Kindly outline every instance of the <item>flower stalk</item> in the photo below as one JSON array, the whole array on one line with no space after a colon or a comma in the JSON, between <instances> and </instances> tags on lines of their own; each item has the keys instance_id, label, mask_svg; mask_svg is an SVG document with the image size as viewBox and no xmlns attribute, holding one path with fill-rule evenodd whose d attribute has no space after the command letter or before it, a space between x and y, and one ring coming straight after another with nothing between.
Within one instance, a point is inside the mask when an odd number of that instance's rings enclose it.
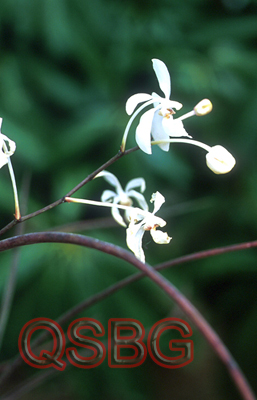
<instances>
[{"instance_id":1,"label":"flower stalk","mask_svg":"<svg viewBox=\"0 0 257 400\"><path fill-rule=\"evenodd\" d=\"M120 151L123 153L124 153L127 139L128 134L133 121L134 121L135 117L146 107L154 103L155 99L154 101L153 99L140 106L131 117L129 120L124 132L121 145L120 147Z\"/></svg>"},{"instance_id":2,"label":"flower stalk","mask_svg":"<svg viewBox=\"0 0 257 400\"><path fill-rule=\"evenodd\" d=\"M151 141L151 145L157 145L165 143L186 143L194 145L202 148L207 151L206 158L206 163L209 169L210 169L216 174L225 174L231 171L235 165L236 161L234 157L222 146L218 145L212 147L204 143L195 140L189 139L166 139L164 140Z\"/></svg>"},{"instance_id":3,"label":"flower stalk","mask_svg":"<svg viewBox=\"0 0 257 400\"><path fill-rule=\"evenodd\" d=\"M9 171L13 189L15 206L15 213L14 215L16 220L20 220L21 216L19 204L18 194L15 176L11 161L10 157L11 156L7 157L7 163ZM3 149L6 154L8 154L8 150L7 146L3 140Z\"/></svg>"},{"instance_id":4,"label":"flower stalk","mask_svg":"<svg viewBox=\"0 0 257 400\"><path fill-rule=\"evenodd\" d=\"M110 203L106 202L96 201L84 199L77 198L65 197L65 202L72 203L79 203L91 205L106 207L113 208L113 207L118 208L124 210L129 210L133 209L133 207L124 205Z\"/></svg>"}]
</instances>

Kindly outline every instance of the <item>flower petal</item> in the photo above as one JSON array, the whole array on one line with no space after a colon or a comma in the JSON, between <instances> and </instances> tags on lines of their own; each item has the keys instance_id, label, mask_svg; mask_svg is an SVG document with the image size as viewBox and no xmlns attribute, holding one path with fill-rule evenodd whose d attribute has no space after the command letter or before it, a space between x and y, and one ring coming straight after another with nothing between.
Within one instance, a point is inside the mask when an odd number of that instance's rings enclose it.
<instances>
[{"instance_id":1,"label":"flower petal","mask_svg":"<svg viewBox=\"0 0 257 400\"><path fill-rule=\"evenodd\" d=\"M123 190L118 180L115 175L107 171L103 170L94 177L94 179L99 177L103 177L108 183L116 188L118 195L121 192L123 192Z\"/></svg>"},{"instance_id":2,"label":"flower petal","mask_svg":"<svg viewBox=\"0 0 257 400\"><path fill-rule=\"evenodd\" d=\"M143 195L134 190L131 190L127 192L127 195L131 198L132 198L136 199L140 207L144 210L148 211L148 205Z\"/></svg>"},{"instance_id":3,"label":"flower petal","mask_svg":"<svg viewBox=\"0 0 257 400\"><path fill-rule=\"evenodd\" d=\"M148 154L152 154L151 147L151 132L152 122L155 110L154 108L147 111L141 116L139 124L137 127L136 132L136 141L141 150Z\"/></svg>"},{"instance_id":4,"label":"flower petal","mask_svg":"<svg viewBox=\"0 0 257 400\"><path fill-rule=\"evenodd\" d=\"M156 93L154 92L153 91L152 96L153 100L157 100L153 103L154 107L154 108L158 107L158 105L162 103L164 99Z\"/></svg>"},{"instance_id":5,"label":"flower petal","mask_svg":"<svg viewBox=\"0 0 257 400\"><path fill-rule=\"evenodd\" d=\"M6 136L4 134L0 133L0 168L1 168L8 163L8 158L15 152L16 146L15 142L11 140ZM0 120L0 128L1 130L2 119L1 117ZM5 149L3 149L4 143L6 144ZM9 150L8 148L9 145Z\"/></svg>"},{"instance_id":6,"label":"flower petal","mask_svg":"<svg viewBox=\"0 0 257 400\"><path fill-rule=\"evenodd\" d=\"M1 168L6 164L8 163L8 156L2 151L0 151L0 168Z\"/></svg>"},{"instance_id":7,"label":"flower petal","mask_svg":"<svg viewBox=\"0 0 257 400\"><path fill-rule=\"evenodd\" d=\"M183 106L183 104L179 102L171 100L170 99L167 105L167 108L171 108L173 109L180 110Z\"/></svg>"},{"instance_id":8,"label":"flower petal","mask_svg":"<svg viewBox=\"0 0 257 400\"><path fill-rule=\"evenodd\" d=\"M137 258L144 263L145 261L145 257L144 252L142 248L142 239L145 232L145 231L142 226L142 223L137 224L135 225L132 221L126 231L126 240L128 248L132 251Z\"/></svg>"},{"instance_id":9,"label":"flower petal","mask_svg":"<svg viewBox=\"0 0 257 400\"><path fill-rule=\"evenodd\" d=\"M171 89L170 76L167 68L165 64L160 60L156 59L152 59L153 64L153 68L157 77L159 84L160 88L163 92L166 98L169 98L171 93Z\"/></svg>"},{"instance_id":10,"label":"flower petal","mask_svg":"<svg viewBox=\"0 0 257 400\"><path fill-rule=\"evenodd\" d=\"M173 137L179 137L184 136L188 137L189 136L185 129L184 130L184 126L181 120L177 120L170 116L171 117L167 118L166 117L162 119L162 125L163 129L168 136Z\"/></svg>"},{"instance_id":11,"label":"flower petal","mask_svg":"<svg viewBox=\"0 0 257 400\"><path fill-rule=\"evenodd\" d=\"M8 142L9 148L8 152L6 154L9 156L13 155L16 149L16 143L10 139L5 135L1 133L0 132L1 141L3 146L3 141Z\"/></svg>"},{"instance_id":12,"label":"flower petal","mask_svg":"<svg viewBox=\"0 0 257 400\"><path fill-rule=\"evenodd\" d=\"M206 163L207 165L214 173L219 174L224 174L230 172L234 166L236 162L235 158L222 146L218 145L217 145L213 147L212 147L208 153L206 155Z\"/></svg>"},{"instance_id":13,"label":"flower petal","mask_svg":"<svg viewBox=\"0 0 257 400\"><path fill-rule=\"evenodd\" d=\"M126 186L125 189L125 191L126 193L132 189L137 188L135 187L140 187L141 194L142 193L145 191L146 185L144 178L139 177L141 178L136 178L129 181Z\"/></svg>"},{"instance_id":14,"label":"flower petal","mask_svg":"<svg viewBox=\"0 0 257 400\"><path fill-rule=\"evenodd\" d=\"M150 233L155 243L160 244L168 244L172 238L168 236L167 232L163 232L159 230L153 229L152 230L151 228Z\"/></svg>"},{"instance_id":15,"label":"flower petal","mask_svg":"<svg viewBox=\"0 0 257 400\"><path fill-rule=\"evenodd\" d=\"M160 140L169 140L169 136L163 128L162 124L163 116L159 115L158 111L156 111L153 118L152 125L152 136L155 141ZM169 151L170 143L161 143L163 144L158 144L158 145L161 149L165 151Z\"/></svg>"},{"instance_id":16,"label":"flower petal","mask_svg":"<svg viewBox=\"0 0 257 400\"><path fill-rule=\"evenodd\" d=\"M103 202L113 202L118 203L119 199L118 201L113 201L117 198L115 197L119 197L116 192L110 190L106 190L102 193L101 200Z\"/></svg>"},{"instance_id":17,"label":"flower petal","mask_svg":"<svg viewBox=\"0 0 257 400\"><path fill-rule=\"evenodd\" d=\"M147 101L153 98L152 97L150 94L143 93L140 93L132 95L128 100L127 100L125 108L128 115L131 115L139 103Z\"/></svg>"},{"instance_id":18,"label":"flower petal","mask_svg":"<svg viewBox=\"0 0 257 400\"><path fill-rule=\"evenodd\" d=\"M148 213L148 211L141 209L137 207L131 207L130 215L130 219L132 222L133 220L135 224L136 222L144 220L147 215L152 213Z\"/></svg>"},{"instance_id":19,"label":"flower petal","mask_svg":"<svg viewBox=\"0 0 257 400\"><path fill-rule=\"evenodd\" d=\"M111 208L111 213L113 217L116 221L117 223L126 228L127 226L127 225L120 214L119 209L115 207Z\"/></svg>"},{"instance_id":20,"label":"flower petal","mask_svg":"<svg viewBox=\"0 0 257 400\"><path fill-rule=\"evenodd\" d=\"M160 208L165 201L165 199L163 195L159 192L157 190L157 192L152 194L152 198L151 198L150 202L154 202L154 207L153 214L155 214ZM163 226L165 225L160 225L160 224L158 225Z\"/></svg>"},{"instance_id":21,"label":"flower petal","mask_svg":"<svg viewBox=\"0 0 257 400\"><path fill-rule=\"evenodd\" d=\"M156 226L163 227L166 225L166 221L161 218L157 216L152 213L148 212L145 218L144 219L144 229L146 230L150 230L156 227Z\"/></svg>"},{"instance_id":22,"label":"flower petal","mask_svg":"<svg viewBox=\"0 0 257 400\"><path fill-rule=\"evenodd\" d=\"M163 98L154 92L152 92L152 96L153 100L157 100L153 102L155 109L159 104L163 105L160 107L165 110L166 109L173 109L180 110L183 106L183 104L179 102ZM165 112L164 113L165 115Z\"/></svg>"}]
</instances>

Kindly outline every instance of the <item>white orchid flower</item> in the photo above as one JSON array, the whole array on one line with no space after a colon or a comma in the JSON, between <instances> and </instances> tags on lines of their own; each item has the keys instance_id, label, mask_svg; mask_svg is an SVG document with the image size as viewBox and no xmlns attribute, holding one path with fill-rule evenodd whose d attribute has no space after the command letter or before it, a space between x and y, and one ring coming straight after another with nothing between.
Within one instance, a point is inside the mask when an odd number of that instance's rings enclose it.
<instances>
[{"instance_id":1,"label":"white orchid flower","mask_svg":"<svg viewBox=\"0 0 257 400\"><path fill-rule=\"evenodd\" d=\"M151 154L151 133L155 140L162 139L167 139L171 136L189 136L183 127L183 123L180 121L173 126L173 114L175 114L174 108L178 110L182 108L182 104L176 101L170 101L171 87L170 76L167 67L161 60L153 59L153 67L159 83L160 88L164 94L164 98L152 92L152 95L144 93L139 93L131 96L126 103L126 111L128 115L131 115L139 103L145 102L132 116L128 124L124 134L123 143L125 144L127 134L132 122L138 113L144 108L152 104L155 107L147 111L142 115L138 126L136 130L136 140L139 147L146 153ZM169 143L160 145L163 150L168 151L169 149Z\"/></svg>"},{"instance_id":2,"label":"white orchid flower","mask_svg":"<svg viewBox=\"0 0 257 400\"><path fill-rule=\"evenodd\" d=\"M1 133L2 118L0 118L0 167L1 169L4 165L8 163L8 161L9 157L13 155L15 151L16 147L16 146L15 142L9 139L8 137ZM7 145L8 142L8 147ZM9 145L9 150L8 148Z\"/></svg>"},{"instance_id":3,"label":"white orchid flower","mask_svg":"<svg viewBox=\"0 0 257 400\"><path fill-rule=\"evenodd\" d=\"M158 227L163 227L166 225L166 221L161 218L156 216L155 213L159 210L165 199L158 191L152 195L151 202L154 202L154 208L152 213L148 212L147 209L142 209L126 205L116 204L115 208L127 211L129 212L130 223L126 231L126 239L128 247L135 255L139 259L143 262L145 262L145 256L142 247L142 239L145 231L149 231L154 241L158 244L168 244L171 239L165 231L165 233L155 229ZM65 201L69 203L78 203L103 207L114 208L111 202L102 202L91 200L68 197L65 197Z\"/></svg>"},{"instance_id":4,"label":"white orchid flower","mask_svg":"<svg viewBox=\"0 0 257 400\"><path fill-rule=\"evenodd\" d=\"M142 248L142 239L145 231L149 231L154 241L158 244L168 244L171 239L165 231L165 233L159 230L156 230L157 227L163 227L166 225L166 221L161 218L156 216L155 213L159 210L165 199L159 192L155 192L152 196L151 202L154 202L154 209L152 213L136 208L133 209L130 214L130 223L127 229L127 238L126 236L127 245L131 251L135 254L135 256L143 262L145 262L145 257L144 252Z\"/></svg>"},{"instance_id":5,"label":"white orchid flower","mask_svg":"<svg viewBox=\"0 0 257 400\"><path fill-rule=\"evenodd\" d=\"M145 180L142 178L136 178L129 181L124 190L122 188L116 176L111 173L107 171L102 171L94 177L102 177L111 185L115 188L116 192L111 190L105 190L101 197L101 202L110 202L114 204L118 204L126 206L132 206L133 202L132 199L135 199L139 205L143 210L148 210L148 206L146 200L142 194L145 190ZM122 226L127 227L127 225L121 215L117 207L112 207L111 212L114 219ZM125 212L126 219L130 219L129 218L130 209L128 208ZM133 189L140 187L140 193Z\"/></svg>"},{"instance_id":6,"label":"white orchid flower","mask_svg":"<svg viewBox=\"0 0 257 400\"><path fill-rule=\"evenodd\" d=\"M141 116L139 124L136 129L136 141L141 150L148 154L152 154L151 147L151 136L156 141L163 140L163 142L157 145L164 151L169 151L169 137L190 137L183 126L182 120L194 115L204 115L211 111L212 107L211 103L208 99L203 100L204 104L199 107L198 105L190 112L179 118L175 119L172 117L175 113L174 109L179 110L182 108L182 104L176 101L170 100L171 86L170 76L167 67L161 60L153 59L153 67L159 83L160 88L164 94L164 98L155 93L150 94L140 93L131 96L126 103L126 111L129 116L134 112L130 119L125 130L121 147L121 151L125 150L126 139L131 125L135 117L146 107L152 104L155 107L147 111ZM138 104L144 102L146 103L144 104L134 111ZM197 110L197 106L200 111L199 113Z\"/></svg>"}]
</instances>

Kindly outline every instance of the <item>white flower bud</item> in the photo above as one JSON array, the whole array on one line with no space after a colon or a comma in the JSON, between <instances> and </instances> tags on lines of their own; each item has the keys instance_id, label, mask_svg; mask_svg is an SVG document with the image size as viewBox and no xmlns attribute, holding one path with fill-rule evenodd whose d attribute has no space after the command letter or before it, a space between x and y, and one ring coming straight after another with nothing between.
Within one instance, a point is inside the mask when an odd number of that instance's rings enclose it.
<instances>
[{"instance_id":1,"label":"white flower bud","mask_svg":"<svg viewBox=\"0 0 257 400\"><path fill-rule=\"evenodd\" d=\"M198 103L194 108L195 114L198 116L203 116L211 112L213 107L211 101L208 99L204 99Z\"/></svg>"},{"instance_id":2,"label":"white flower bud","mask_svg":"<svg viewBox=\"0 0 257 400\"><path fill-rule=\"evenodd\" d=\"M224 174L230 172L234 166L236 162L235 158L222 146L218 145L217 145L213 147L212 147L208 153L206 155L206 163L207 165L214 173L219 174Z\"/></svg>"}]
</instances>

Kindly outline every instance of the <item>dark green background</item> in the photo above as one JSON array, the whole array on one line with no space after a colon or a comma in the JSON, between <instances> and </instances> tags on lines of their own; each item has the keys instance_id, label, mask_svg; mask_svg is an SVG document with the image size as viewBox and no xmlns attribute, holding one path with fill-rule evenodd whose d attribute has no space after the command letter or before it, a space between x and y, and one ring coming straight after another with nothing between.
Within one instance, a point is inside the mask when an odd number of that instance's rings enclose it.
<instances>
[{"instance_id":1,"label":"dark green background","mask_svg":"<svg viewBox=\"0 0 257 400\"><path fill-rule=\"evenodd\" d=\"M173 238L169 246L157 246L148 237L144 243L147 261L152 265L192 252L256 239L257 197L256 128L257 90L257 0L251 0L147 0L122 1L114 0L2 0L0 14L0 115L3 119L2 132L15 141L18 147L12 160L20 193L28 193L27 212L32 212L61 197L86 176L118 151L128 117L125 112L125 101L134 93L155 91L161 95L151 62L152 57L165 61L172 78L172 99L182 102L186 113L202 98L211 98L214 108L207 117L185 120L186 130L197 140L213 145L222 144L235 156L237 163L230 175L216 176L205 166L205 151L182 144L172 146L168 154L154 147L152 157L138 151L114 164L109 171L117 175L123 186L131 179L142 175L147 182L146 199L158 189L167 199L158 215L167 219L167 231ZM22 326L32 318L45 317L55 319L67 309L135 271L133 267L110 257L90 250L71 246L43 244L21 249L16 293L0 356L2 362L17 354L17 339ZM111 370L106 362L95 370L85 371L71 367L21 397L25 399L145 399L240 399L225 369L194 327L195 359L190 365L179 370L165 370L149 361L135 369ZM256 392L257 264L256 250L252 249L182 265L164 273L199 309L220 335L241 366ZM91 316L101 321L106 330L108 318L138 318L147 329L160 319L171 315L187 319L174 304L154 285L146 279L125 289L78 316ZM110 216L110 210L78 205L64 204L24 224L24 232L35 232L78 221ZM12 191L7 166L1 170L0 190L1 227L10 221L14 212ZM124 228L114 226L110 228L84 229L82 233L126 247ZM102 191L111 188L103 179L91 182L77 193L82 197L100 201ZM1 292L7 279L12 255L8 252L1 255L0 282ZM10 385L24 381L36 372L25 366ZM128 147L135 146L134 123L128 138ZM78 232L78 227L74 226L71 231Z\"/></svg>"}]
</instances>

